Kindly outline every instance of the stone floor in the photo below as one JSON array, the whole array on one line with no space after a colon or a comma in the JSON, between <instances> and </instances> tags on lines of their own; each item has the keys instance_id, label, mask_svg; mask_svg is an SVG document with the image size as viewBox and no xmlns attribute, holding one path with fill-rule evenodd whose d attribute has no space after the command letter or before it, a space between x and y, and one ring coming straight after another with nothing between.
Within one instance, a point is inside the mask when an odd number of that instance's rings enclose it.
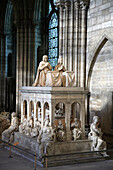
<instances>
[{"instance_id":1,"label":"stone floor","mask_svg":"<svg viewBox=\"0 0 113 170\"><path fill-rule=\"evenodd\" d=\"M33 170L34 168L34 163L27 160L21 157L16 155L13 152L12 154L12 158L7 157L9 156L9 151L5 149L1 146L0 147L0 170ZM113 160L107 160L105 161L96 162L88 163L84 163L71 165L61 166L53 167L49 167L48 170L58 170L56 169L61 170L102 170L100 169L105 170L113 170ZM35 168L38 170L44 170L47 168L42 168L38 166Z\"/></svg>"}]
</instances>

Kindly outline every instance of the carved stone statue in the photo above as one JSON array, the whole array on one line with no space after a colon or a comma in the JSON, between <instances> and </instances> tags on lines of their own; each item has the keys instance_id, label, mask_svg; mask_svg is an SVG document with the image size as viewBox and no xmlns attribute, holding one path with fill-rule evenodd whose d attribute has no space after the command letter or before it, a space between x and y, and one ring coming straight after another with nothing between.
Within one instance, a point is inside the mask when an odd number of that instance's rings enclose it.
<instances>
[{"instance_id":1,"label":"carved stone statue","mask_svg":"<svg viewBox=\"0 0 113 170\"><path fill-rule=\"evenodd\" d=\"M74 139L74 141L75 141L81 138L82 133L80 120L77 118L75 118L73 124L72 122L71 127L75 127L74 128L72 131L72 135Z\"/></svg>"},{"instance_id":2,"label":"carved stone statue","mask_svg":"<svg viewBox=\"0 0 113 170\"><path fill-rule=\"evenodd\" d=\"M63 103L61 103L61 102L57 104L55 108L55 116L64 116L65 111L65 107Z\"/></svg>"},{"instance_id":3,"label":"carved stone statue","mask_svg":"<svg viewBox=\"0 0 113 170\"><path fill-rule=\"evenodd\" d=\"M39 145L39 149L40 151L39 156L43 156L41 155L48 153L48 149L49 150L51 145L50 141L55 141L56 139L56 135L53 128L50 126L49 127L49 123L50 121L49 116L44 120L45 124L41 131L40 132L39 137L38 135L37 141Z\"/></svg>"},{"instance_id":4,"label":"carved stone statue","mask_svg":"<svg viewBox=\"0 0 113 170\"><path fill-rule=\"evenodd\" d=\"M61 86L65 86L65 84L66 80L64 74L63 76L63 72L67 71L66 70L64 65L63 64L63 60L60 56L58 60L58 65L56 65L54 71L58 71L60 73L61 83L62 81Z\"/></svg>"},{"instance_id":5,"label":"carved stone statue","mask_svg":"<svg viewBox=\"0 0 113 170\"><path fill-rule=\"evenodd\" d=\"M57 71L63 72L66 71L65 66L63 64L63 60L60 56L58 60L58 65L56 65L54 70Z\"/></svg>"},{"instance_id":6,"label":"carved stone statue","mask_svg":"<svg viewBox=\"0 0 113 170\"><path fill-rule=\"evenodd\" d=\"M51 70L52 68L49 62L48 61L48 56L46 55L43 56L43 61L41 61L37 70L37 73L35 81L33 85L31 86L45 86L46 84L45 85L46 81L46 75L47 71Z\"/></svg>"},{"instance_id":7,"label":"carved stone statue","mask_svg":"<svg viewBox=\"0 0 113 170\"><path fill-rule=\"evenodd\" d=\"M39 134L40 129L41 131L41 122L37 120L39 119L36 118L35 123L35 125L31 132L31 137L37 137Z\"/></svg>"},{"instance_id":8,"label":"carved stone statue","mask_svg":"<svg viewBox=\"0 0 113 170\"><path fill-rule=\"evenodd\" d=\"M19 131L18 130L19 126L18 128L19 121L18 123L17 113L13 112L11 116L11 124L9 128L5 130L2 134L2 140L9 141L7 142L12 142L13 140L13 132Z\"/></svg>"},{"instance_id":9,"label":"carved stone statue","mask_svg":"<svg viewBox=\"0 0 113 170\"><path fill-rule=\"evenodd\" d=\"M57 132L56 131L57 135L56 133L57 137L57 140L61 142L64 141L65 141L65 136L64 125L63 125L61 120L58 121Z\"/></svg>"},{"instance_id":10,"label":"carved stone statue","mask_svg":"<svg viewBox=\"0 0 113 170\"><path fill-rule=\"evenodd\" d=\"M99 117L98 116L94 116L93 119L93 121L90 127L90 132L88 136L88 139L91 140L92 140L92 144L91 149L93 151L106 150L106 143L103 139L102 141L102 134L104 133L101 132L101 128L99 128ZM106 155L106 153L105 152L101 152L101 154Z\"/></svg>"},{"instance_id":11,"label":"carved stone statue","mask_svg":"<svg viewBox=\"0 0 113 170\"><path fill-rule=\"evenodd\" d=\"M22 116L22 121L20 125L19 126L19 132L24 134L25 132L25 131L27 124L27 118L26 120L25 115Z\"/></svg>"},{"instance_id":12,"label":"carved stone statue","mask_svg":"<svg viewBox=\"0 0 113 170\"><path fill-rule=\"evenodd\" d=\"M31 117L29 117L27 121L27 125L25 131L25 135L30 136L31 136L31 134L33 126L33 118Z\"/></svg>"}]
</instances>

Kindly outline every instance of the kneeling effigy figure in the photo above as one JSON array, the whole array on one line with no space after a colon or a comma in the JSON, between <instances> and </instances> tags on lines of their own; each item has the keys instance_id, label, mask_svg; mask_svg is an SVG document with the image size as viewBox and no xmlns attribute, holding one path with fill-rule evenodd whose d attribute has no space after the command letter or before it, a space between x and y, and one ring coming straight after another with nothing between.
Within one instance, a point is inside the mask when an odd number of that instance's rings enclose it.
<instances>
[{"instance_id":1,"label":"kneeling effigy figure","mask_svg":"<svg viewBox=\"0 0 113 170\"><path fill-rule=\"evenodd\" d=\"M26 120L25 115L22 116L22 121L20 125L19 126L19 132L24 134L25 132L25 131L27 124L27 118Z\"/></svg>"},{"instance_id":2,"label":"kneeling effigy figure","mask_svg":"<svg viewBox=\"0 0 113 170\"><path fill-rule=\"evenodd\" d=\"M13 112L11 116L11 124L9 128L5 130L2 134L2 140L4 140L8 142L13 142L13 132L14 132L18 131L19 125L18 127L19 124L17 116L17 113Z\"/></svg>"},{"instance_id":3,"label":"kneeling effigy figure","mask_svg":"<svg viewBox=\"0 0 113 170\"><path fill-rule=\"evenodd\" d=\"M27 121L27 123L25 131L25 135L30 136L31 136L31 134L33 126L33 118L31 117L29 117Z\"/></svg>"},{"instance_id":4,"label":"kneeling effigy figure","mask_svg":"<svg viewBox=\"0 0 113 170\"><path fill-rule=\"evenodd\" d=\"M56 129L57 140L60 142L65 141L65 137L67 137L65 135L64 126L61 121L60 119L58 122L57 131Z\"/></svg>"},{"instance_id":5,"label":"kneeling effigy figure","mask_svg":"<svg viewBox=\"0 0 113 170\"><path fill-rule=\"evenodd\" d=\"M74 127L73 131L72 129L72 134L74 141L81 139L82 132L80 120L77 118L75 118L73 124L72 122L71 127Z\"/></svg>"},{"instance_id":6,"label":"kneeling effigy figure","mask_svg":"<svg viewBox=\"0 0 113 170\"><path fill-rule=\"evenodd\" d=\"M33 85L31 86L43 86L41 87L46 86L46 76L47 72L51 70L52 68L52 67L48 61L48 56L46 55L43 56L43 61L41 61L37 70L37 73L35 81Z\"/></svg>"},{"instance_id":7,"label":"kneeling effigy figure","mask_svg":"<svg viewBox=\"0 0 113 170\"><path fill-rule=\"evenodd\" d=\"M50 126L49 125L50 120L48 116L44 121L45 125L44 126L41 130L37 139L37 141L39 145L39 153L40 151L39 156L43 156L41 155L48 153L49 149L50 149L51 145L50 141L55 141L56 139L56 135L54 129Z\"/></svg>"},{"instance_id":8,"label":"kneeling effigy figure","mask_svg":"<svg viewBox=\"0 0 113 170\"><path fill-rule=\"evenodd\" d=\"M92 140L92 144L91 149L93 151L106 150L106 143L102 138L102 134L104 133L101 132L101 128L99 128L99 117L98 116L94 116L93 118L93 122L90 127L90 134L89 132L88 139L91 140ZM102 155L108 155L104 152L101 152Z\"/></svg>"},{"instance_id":9,"label":"kneeling effigy figure","mask_svg":"<svg viewBox=\"0 0 113 170\"><path fill-rule=\"evenodd\" d=\"M41 131L41 123L36 117L35 122L35 123L34 127L31 132L31 137L37 137L39 134L40 129Z\"/></svg>"}]
</instances>

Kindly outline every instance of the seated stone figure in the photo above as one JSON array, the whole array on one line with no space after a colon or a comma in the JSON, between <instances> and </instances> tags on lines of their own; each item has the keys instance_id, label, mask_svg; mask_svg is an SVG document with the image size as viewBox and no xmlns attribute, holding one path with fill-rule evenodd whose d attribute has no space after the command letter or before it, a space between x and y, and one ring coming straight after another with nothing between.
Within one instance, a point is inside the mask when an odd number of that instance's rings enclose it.
<instances>
[{"instance_id":1,"label":"seated stone figure","mask_svg":"<svg viewBox=\"0 0 113 170\"><path fill-rule=\"evenodd\" d=\"M46 117L44 121L45 124L41 130L39 135L37 139L37 141L39 145L39 153L40 151L39 155L40 157L44 154L48 153L49 148L50 150L51 145L50 141L55 141L56 139L56 135L53 128L49 125L50 120L48 115L47 119Z\"/></svg>"},{"instance_id":2,"label":"seated stone figure","mask_svg":"<svg viewBox=\"0 0 113 170\"><path fill-rule=\"evenodd\" d=\"M82 133L81 126L80 122L78 118L75 118L73 124L72 122L71 127L74 127L73 131L72 129L72 134L74 141L75 141L81 138Z\"/></svg>"},{"instance_id":3,"label":"seated stone figure","mask_svg":"<svg viewBox=\"0 0 113 170\"><path fill-rule=\"evenodd\" d=\"M65 135L64 126L61 121L60 119L58 122L58 124L56 133L57 137L57 140L60 142L65 141Z\"/></svg>"},{"instance_id":4,"label":"seated stone figure","mask_svg":"<svg viewBox=\"0 0 113 170\"><path fill-rule=\"evenodd\" d=\"M13 112L11 115L11 124L9 128L5 130L2 134L2 140L4 140L8 142L13 142L13 132L19 131L18 130L19 126L18 128L19 121L18 123L17 113Z\"/></svg>"},{"instance_id":5,"label":"seated stone figure","mask_svg":"<svg viewBox=\"0 0 113 170\"><path fill-rule=\"evenodd\" d=\"M37 137L39 134L40 129L41 131L41 122L36 118L34 127L31 132L31 137Z\"/></svg>"},{"instance_id":6,"label":"seated stone figure","mask_svg":"<svg viewBox=\"0 0 113 170\"><path fill-rule=\"evenodd\" d=\"M25 132L25 131L27 124L27 118L26 120L25 115L23 115L21 124L19 126L19 132L24 134Z\"/></svg>"},{"instance_id":7,"label":"seated stone figure","mask_svg":"<svg viewBox=\"0 0 113 170\"><path fill-rule=\"evenodd\" d=\"M25 131L25 135L30 136L31 136L31 134L33 127L33 118L31 117L29 117L27 121L27 123Z\"/></svg>"},{"instance_id":8,"label":"seated stone figure","mask_svg":"<svg viewBox=\"0 0 113 170\"><path fill-rule=\"evenodd\" d=\"M46 55L43 56L43 61L41 61L37 70L37 73L35 81L33 85L31 86L45 86L46 84L46 75L47 71L51 70L52 68L49 62L48 61L48 56Z\"/></svg>"},{"instance_id":9,"label":"seated stone figure","mask_svg":"<svg viewBox=\"0 0 113 170\"><path fill-rule=\"evenodd\" d=\"M101 128L99 128L99 117L98 116L94 116L93 119L93 121L90 127L90 132L88 136L88 139L91 140L92 140L92 144L91 149L93 151L106 150L106 143L103 139L102 141L102 135ZM106 155L106 153L105 152L101 152L101 154Z\"/></svg>"}]
</instances>

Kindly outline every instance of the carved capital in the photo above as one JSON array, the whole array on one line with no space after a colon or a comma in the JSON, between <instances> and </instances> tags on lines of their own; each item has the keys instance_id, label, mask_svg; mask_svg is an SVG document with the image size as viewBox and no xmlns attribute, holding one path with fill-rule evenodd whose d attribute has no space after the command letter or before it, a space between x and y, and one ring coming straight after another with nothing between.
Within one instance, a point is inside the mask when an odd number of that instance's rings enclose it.
<instances>
[{"instance_id":1,"label":"carved capital","mask_svg":"<svg viewBox=\"0 0 113 170\"><path fill-rule=\"evenodd\" d=\"M82 10L86 10L86 9L88 5L89 4L83 1L85 0L81 0L80 3L80 7Z\"/></svg>"},{"instance_id":2,"label":"carved capital","mask_svg":"<svg viewBox=\"0 0 113 170\"><path fill-rule=\"evenodd\" d=\"M57 8L58 7L63 7L65 5L65 1L63 0L58 0L55 2Z\"/></svg>"},{"instance_id":3,"label":"carved capital","mask_svg":"<svg viewBox=\"0 0 113 170\"><path fill-rule=\"evenodd\" d=\"M74 0L74 5L75 9L80 9L85 10L89 3L89 0Z\"/></svg>"},{"instance_id":4,"label":"carved capital","mask_svg":"<svg viewBox=\"0 0 113 170\"><path fill-rule=\"evenodd\" d=\"M79 0L74 0L74 7L75 9L79 9L80 8L80 4Z\"/></svg>"}]
</instances>

